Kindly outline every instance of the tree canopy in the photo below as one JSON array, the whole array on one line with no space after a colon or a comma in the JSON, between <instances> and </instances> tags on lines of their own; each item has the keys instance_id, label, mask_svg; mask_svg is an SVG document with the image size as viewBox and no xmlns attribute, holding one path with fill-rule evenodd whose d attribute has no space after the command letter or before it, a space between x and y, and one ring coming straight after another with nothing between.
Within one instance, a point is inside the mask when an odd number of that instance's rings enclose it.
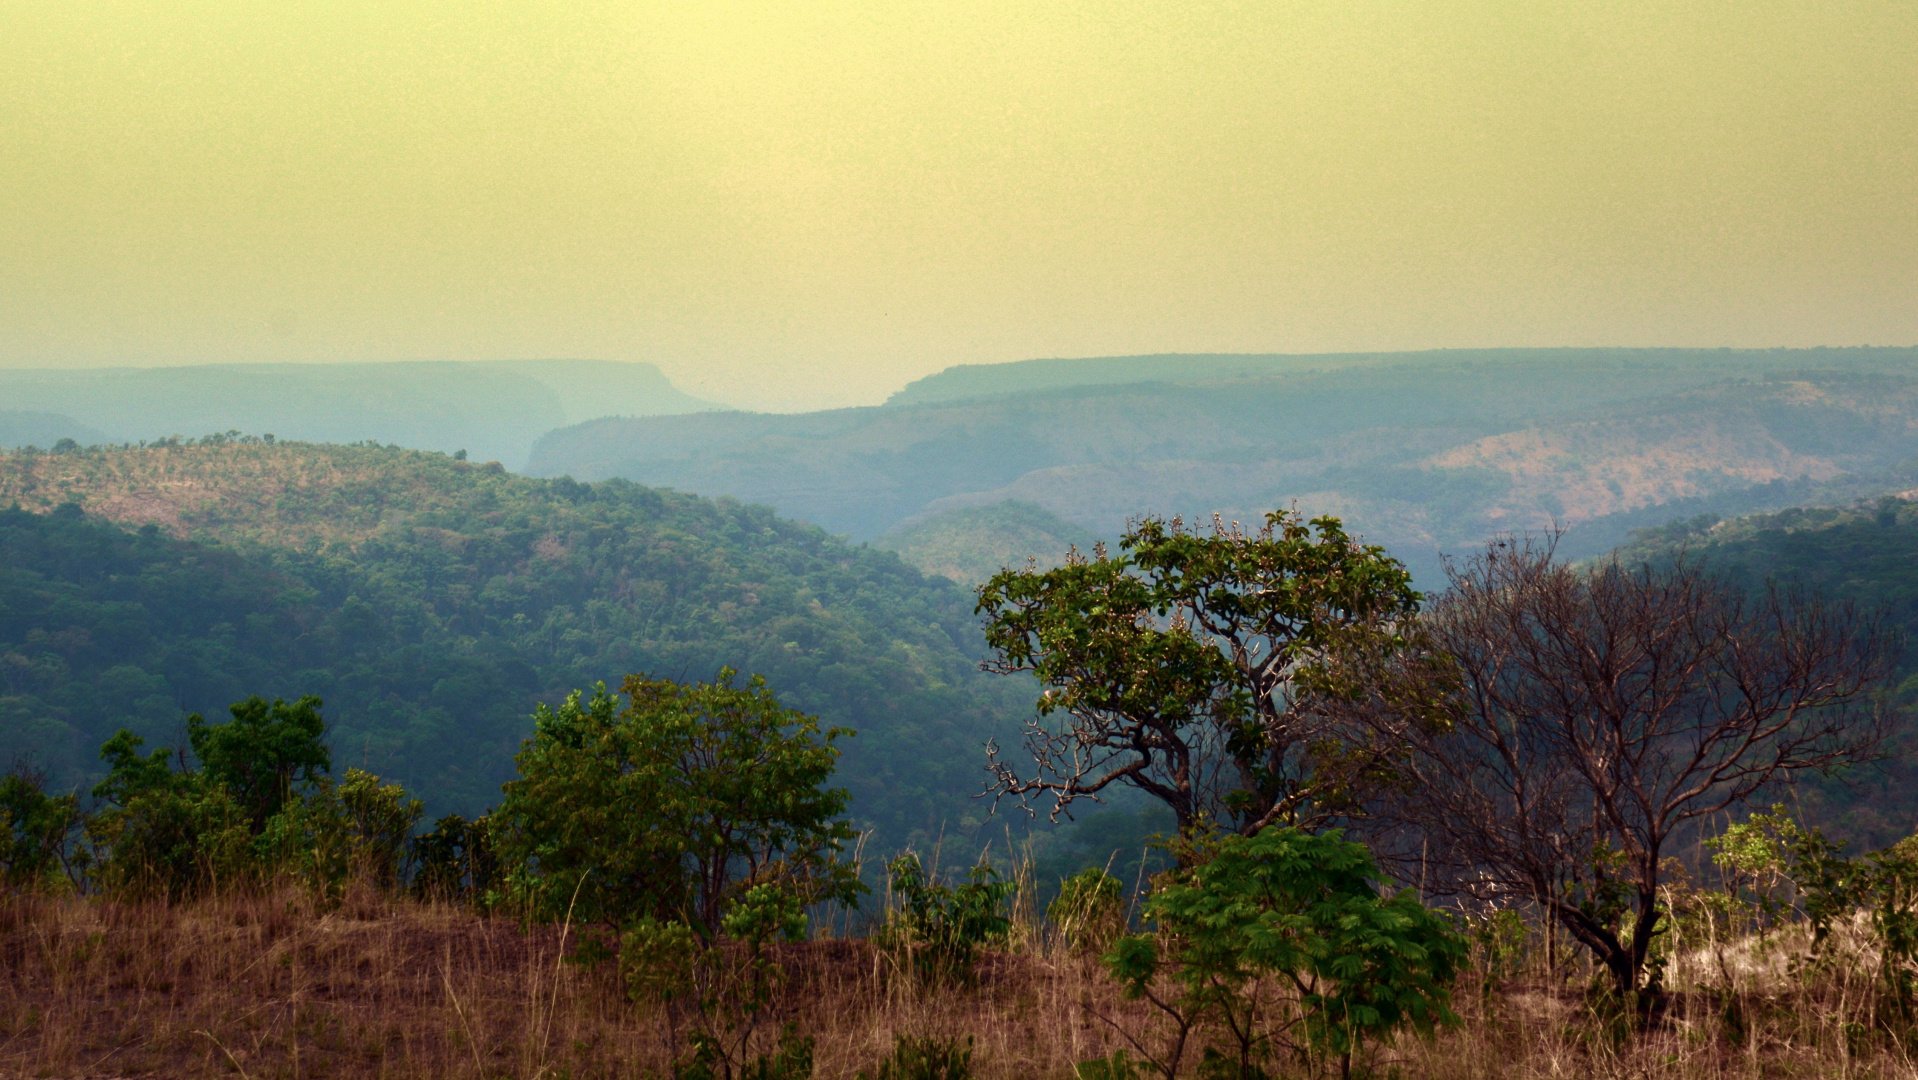
<instances>
[{"instance_id":1,"label":"tree canopy","mask_svg":"<svg viewBox=\"0 0 1918 1080\"><path fill-rule=\"evenodd\" d=\"M622 926L642 918L688 921L709 933L716 931L728 904L743 889L770 882L786 886L804 901L853 899L858 886L852 871L838 859L854 832L844 818L848 797L844 788L828 787L846 729L822 729L816 718L783 707L761 677L740 685L729 667L708 682L687 685L639 675L628 676L618 696L599 684L590 699L575 691L558 709L539 707L533 735L518 754L519 778L508 783L494 822L505 864L520 868L519 888L538 910Z\"/></svg>"},{"instance_id":2,"label":"tree canopy","mask_svg":"<svg viewBox=\"0 0 1918 1080\"><path fill-rule=\"evenodd\" d=\"M1180 519L1146 518L1126 533L1115 555L1096 547L1090 559L1075 552L1060 568L1003 570L978 590L994 671L1033 674L1044 687L1025 742L1037 769L1025 774L991 747L993 790L1000 796L1049 799L1054 816L1116 785L1135 787L1171 807L1182 830L1210 822L1251 834L1272 823L1320 823L1348 804L1367 757L1328 722L1319 704L1355 692L1345 679L1343 657L1392 653L1420 599L1404 567L1382 550L1353 541L1334 517L1305 520L1278 510L1255 529L1215 520L1208 534L1189 530Z\"/></svg>"}]
</instances>

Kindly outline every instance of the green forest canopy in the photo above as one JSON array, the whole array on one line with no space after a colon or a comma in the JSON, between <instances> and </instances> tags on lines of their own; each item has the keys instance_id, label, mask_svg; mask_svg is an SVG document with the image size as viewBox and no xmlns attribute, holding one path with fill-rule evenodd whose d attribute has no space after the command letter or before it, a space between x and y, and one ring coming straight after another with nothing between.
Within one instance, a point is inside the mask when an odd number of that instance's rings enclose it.
<instances>
[{"instance_id":1,"label":"green forest canopy","mask_svg":"<svg viewBox=\"0 0 1918 1080\"><path fill-rule=\"evenodd\" d=\"M989 807L980 801L984 739L1031 708L1028 689L978 671L982 646L969 592L908 568L893 555L848 543L758 508L615 483L534 480L438 455L369 446L322 446L221 439L207 443L0 457L0 507L0 542L0 756L31 755L65 787L96 774L99 743L125 725L157 745L178 745L186 712L216 713L246 695L323 697L336 761L404 782L438 812L472 812L495 802L536 704L636 671L685 681L709 678L724 664L765 676L787 704L859 732L847 742L839 780L852 790L854 815L895 844L978 826Z\"/></svg>"}]
</instances>

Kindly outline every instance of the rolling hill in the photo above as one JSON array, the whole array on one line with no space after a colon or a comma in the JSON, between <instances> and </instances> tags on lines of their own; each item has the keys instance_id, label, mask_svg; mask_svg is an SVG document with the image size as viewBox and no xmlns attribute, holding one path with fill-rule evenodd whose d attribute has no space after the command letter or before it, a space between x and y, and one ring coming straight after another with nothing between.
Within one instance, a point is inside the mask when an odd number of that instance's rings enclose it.
<instances>
[{"instance_id":1,"label":"rolling hill","mask_svg":"<svg viewBox=\"0 0 1918 1080\"><path fill-rule=\"evenodd\" d=\"M1884 491L1918 475L1918 352L1915 348L1787 351L1621 350L1503 350L1318 357L1137 357L955 368L912 384L883 406L794 415L733 413L591 421L541 438L527 468L536 475L617 478L757 502L857 539L871 539L951 510L1017 502L1034 505L1092 536L1115 536L1132 517L1147 513L1255 519L1276 506L1338 515L1369 540L1391 547L1429 585L1439 582L1439 553L1462 550L1503 529L1565 525L1568 551L1590 554L1623 541L1633 529L1703 512L1732 514ZM981 548L966 557L989 560L1006 554Z\"/></svg>"},{"instance_id":2,"label":"rolling hill","mask_svg":"<svg viewBox=\"0 0 1918 1080\"><path fill-rule=\"evenodd\" d=\"M955 508L899 524L876 540L873 545L898 553L908 563L924 571L975 587L1005 567L1019 567L1031 563L1048 567L1062 563L1068 550L1091 551L1097 539L1090 533L1031 503L1007 501L980 506Z\"/></svg>"},{"instance_id":3,"label":"rolling hill","mask_svg":"<svg viewBox=\"0 0 1918 1080\"><path fill-rule=\"evenodd\" d=\"M1723 519L1709 513L1638 533L1618 554L1627 561L1663 561L1682 553L1752 591L1775 586L1850 605L1883 619L1899 640L1899 652L1884 706L1898 711L1901 722L1883 761L1853 770L1842 780L1804 780L1793 795L1812 816L1830 823L1860 850L1880 848L1918 832L1918 501L1918 491L1907 491L1838 507L1794 507L1773 513Z\"/></svg>"}]
</instances>

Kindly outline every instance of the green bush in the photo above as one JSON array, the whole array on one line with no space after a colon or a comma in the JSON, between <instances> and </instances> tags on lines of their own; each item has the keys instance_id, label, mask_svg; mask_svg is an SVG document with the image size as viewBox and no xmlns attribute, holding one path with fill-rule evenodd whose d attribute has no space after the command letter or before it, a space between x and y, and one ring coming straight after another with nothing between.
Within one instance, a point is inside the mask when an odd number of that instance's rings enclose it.
<instances>
[{"instance_id":1,"label":"green bush","mask_svg":"<svg viewBox=\"0 0 1918 1080\"><path fill-rule=\"evenodd\" d=\"M691 922L705 935L717 933L722 913L750 886L776 881L808 903L830 900L852 902L860 889L854 872L837 858L854 831L844 820L846 791L826 786L837 762L839 729L821 730L817 719L782 707L760 678L738 687L729 667L712 682L687 685L635 675L625 680L625 706L601 684L589 700L574 692L558 710L539 707L534 733L517 756L521 776L505 786L505 798L492 819L500 859L508 871L507 889L537 918L573 918L620 927L644 917Z\"/></svg>"},{"instance_id":2,"label":"green bush","mask_svg":"<svg viewBox=\"0 0 1918 1080\"><path fill-rule=\"evenodd\" d=\"M336 896L348 881L357 879L382 888L396 889L405 872L411 834L422 813L422 804L397 784L382 785L378 777L358 769L349 769L338 785L322 778L306 796L284 804L267 822L256 844L262 863L276 872L293 874L321 894Z\"/></svg>"},{"instance_id":3,"label":"green bush","mask_svg":"<svg viewBox=\"0 0 1918 1080\"><path fill-rule=\"evenodd\" d=\"M17 766L0 779L0 885L10 889L42 888L60 879L62 872L70 874L75 870L69 844L82 819L76 794L52 795L46 792L44 776L24 766Z\"/></svg>"},{"instance_id":4,"label":"green bush","mask_svg":"<svg viewBox=\"0 0 1918 1080\"><path fill-rule=\"evenodd\" d=\"M101 748L110 772L94 791L105 805L88 824L88 833L101 854L98 881L109 890L179 899L227 885L290 874L326 896L336 897L348 879L359 878L382 888L397 888L404 877L411 835L421 813L421 803L397 786L354 768L336 783L327 774L329 763L319 698L267 702L256 695L231 706L232 720L214 725L195 715L186 724L197 767L165 748L143 753L142 739L123 729Z\"/></svg>"},{"instance_id":5,"label":"green bush","mask_svg":"<svg viewBox=\"0 0 1918 1080\"><path fill-rule=\"evenodd\" d=\"M892 1053L871 1072L860 1071L860 1080L968 1080L972 1075L971 1063L973 1040L969 1035L963 1041L955 1037L945 1038L901 1035L896 1038Z\"/></svg>"},{"instance_id":6,"label":"green bush","mask_svg":"<svg viewBox=\"0 0 1918 1080\"><path fill-rule=\"evenodd\" d=\"M173 769L170 751L161 748L142 755L142 739L123 729L101 748L111 770L93 793L106 804L87 824L88 835L100 857L96 880L107 890L128 895L182 899L257 876L257 868L247 814L227 790L196 771Z\"/></svg>"},{"instance_id":7,"label":"green bush","mask_svg":"<svg viewBox=\"0 0 1918 1080\"><path fill-rule=\"evenodd\" d=\"M1364 1043L1406 1026L1422 1035L1456 1019L1450 1008L1450 989L1468 948L1445 917L1425 907L1408 891L1385 897L1378 892L1379 873L1369 851L1334 831L1318 834L1276 826L1250 836L1231 835L1199 847L1203 860L1158 889L1146 904L1146 916L1158 932L1121 937L1105 960L1130 997L1145 997L1174 1021L1175 1038L1155 1053L1136 1043L1159 1070L1173 1076L1188 1046L1187 1033L1209 1024L1224 1029L1233 1054L1209 1051L1202 1068L1256 1076L1285 1050L1307 1060L1335 1057L1346 1071Z\"/></svg>"},{"instance_id":8,"label":"green bush","mask_svg":"<svg viewBox=\"0 0 1918 1080\"><path fill-rule=\"evenodd\" d=\"M888 866L892 892L899 905L880 932L881 945L902 959L918 977L931 981L968 981L972 978L978 949L986 943L1005 939L1012 926L1007 910L1013 884L1001 880L995 870L984 864L973 866L965 882L953 887L931 879L916 854L909 853L894 859Z\"/></svg>"}]
</instances>

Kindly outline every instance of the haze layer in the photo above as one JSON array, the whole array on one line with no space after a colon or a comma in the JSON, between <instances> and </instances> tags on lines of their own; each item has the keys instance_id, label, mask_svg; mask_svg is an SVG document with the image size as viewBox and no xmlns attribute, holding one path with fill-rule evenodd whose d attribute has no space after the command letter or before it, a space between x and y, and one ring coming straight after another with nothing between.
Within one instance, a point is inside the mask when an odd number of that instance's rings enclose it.
<instances>
[{"instance_id":1,"label":"haze layer","mask_svg":"<svg viewBox=\"0 0 1918 1080\"><path fill-rule=\"evenodd\" d=\"M692 393L772 409L875 401L910 378L956 362L1165 351L1304 351L1490 345L1828 345L1918 341L1918 8L1903 2L1527 5L1460 0L1415 5L1329 0L1279 4L493 4L463 7L407 2L264 5L6 4L0 63L0 364L19 366L229 361L568 356L652 360Z\"/></svg>"}]
</instances>

